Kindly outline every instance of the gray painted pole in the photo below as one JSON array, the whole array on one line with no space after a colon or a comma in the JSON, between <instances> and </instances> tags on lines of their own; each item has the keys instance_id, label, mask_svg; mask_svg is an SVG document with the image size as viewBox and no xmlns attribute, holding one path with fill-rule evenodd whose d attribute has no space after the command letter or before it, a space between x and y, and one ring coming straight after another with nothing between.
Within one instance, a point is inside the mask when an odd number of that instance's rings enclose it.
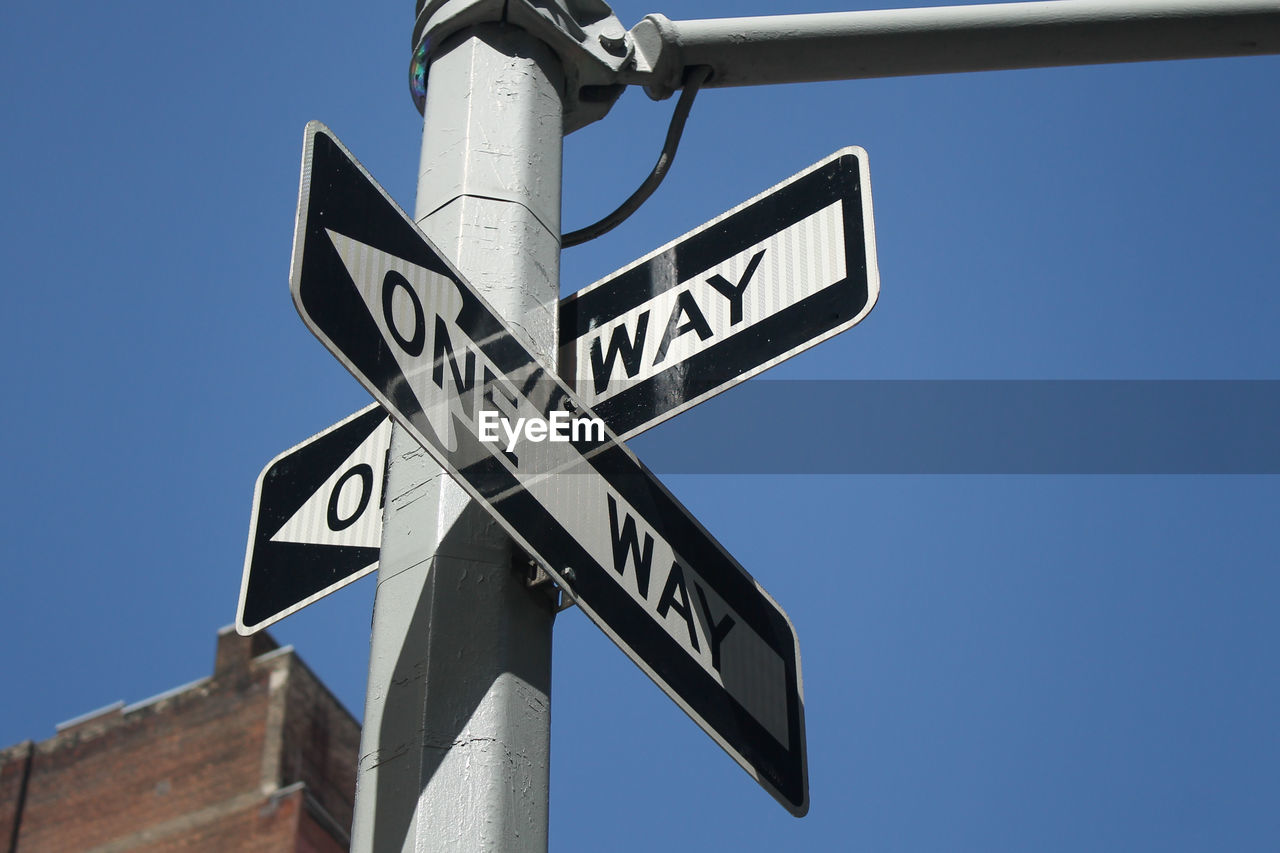
<instances>
[{"instance_id":1,"label":"gray painted pole","mask_svg":"<svg viewBox=\"0 0 1280 853\"><path fill-rule=\"evenodd\" d=\"M1280 53L1280 0L1053 0L1036 2L680 21L653 14L632 29L642 61L640 78L655 95L664 96L678 88L682 69L688 66L709 65L714 71L706 86L738 86L1121 62Z\"/></svg>"},{"instance_id":2,"label":"gray painted pole","mask_svg":"<svg viewBox=\"0 0 1280 853\"><path fill-rule=\"evenodd\" d=\"M484 508L473 502L398 425L393 433L351 849L363 853L414 851L543 851L547 850L550 725L551 630L554 610L544 590L529 588L513 566L512 545ZM429 73L416 218L427 234L546 363L553 363L558 289L563 84L559 61L549 49L519 29L485 25L459 32L437 53Z\"/></svg>"}]
</instances>

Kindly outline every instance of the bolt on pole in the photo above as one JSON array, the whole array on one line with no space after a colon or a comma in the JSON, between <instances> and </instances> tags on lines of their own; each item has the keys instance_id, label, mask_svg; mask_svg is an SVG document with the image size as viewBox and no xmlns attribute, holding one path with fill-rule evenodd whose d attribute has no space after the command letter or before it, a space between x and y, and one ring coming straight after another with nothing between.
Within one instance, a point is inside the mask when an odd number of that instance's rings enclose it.
<instances>
[{"instance_id":1,"label":"bolt on pole","mask_svg":"<svg viewBox=\"0 0 1280 853\"><path fill-rule=\"evenodd\" d=\"M548 813L552 602L542 589L530 589L513 566L513 545L484 508L473 502L398 425L392 439L351 850L366 853L413 851L546 851L548 842ZM546 363L554 363L558 295L563 91L561 64L551 50L521 29L485 23L456 33L434 52L426 97L416 217L420 227Z\"/></svg>"}]
</instances>

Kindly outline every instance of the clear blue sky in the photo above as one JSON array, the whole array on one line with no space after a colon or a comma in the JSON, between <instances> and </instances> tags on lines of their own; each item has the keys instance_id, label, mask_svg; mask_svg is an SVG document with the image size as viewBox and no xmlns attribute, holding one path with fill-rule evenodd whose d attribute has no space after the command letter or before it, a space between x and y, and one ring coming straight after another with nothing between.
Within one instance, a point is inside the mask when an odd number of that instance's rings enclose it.
<instances>
[{"instance_id":1,"label":"clear blue sky","mask_svg":"<svg viewBox=\"0 0 1280 853\"><path fill-rule=\"evenodd\" d=\"M554 850L1273 851L1280 848L1278 477L1257 475L739 475L664 476L669 486L789 613L801 637L813 810L803 821L788 816L580 615L571 609L556 624L551 841ZM303 124L325 121L402 204L411 210L421 126L405 87L412 2L48 4L13 0L0 30L3 315L5 482L0 744L52 736L54 724L118 699L132 703L210 672L215 629L233 622L255 475L273 455L366 404L368 396L299 322L287 288ZM708 92L698 98L675 169L655 198L618 232L565 254L562 292L572 292L848 144L869 151L882 285L880 303L862 325L777 369L776 379L1280 379L1280 115L1275 108L1280 58L1259 58L1026 71ZM630 91L607 120L567 140L565 226L578 227L610 209L640 181L656 155L671 107ZM275 627L355 713L362 713L373 581L365 580ZM655 10L676 18L909 4L701 0L665 7L629 1L615 4L626 26ZM661 427L665 442L717 415L711 403ZM857 442L856 414L831 430Z\"/></svg>"}]
</instances>

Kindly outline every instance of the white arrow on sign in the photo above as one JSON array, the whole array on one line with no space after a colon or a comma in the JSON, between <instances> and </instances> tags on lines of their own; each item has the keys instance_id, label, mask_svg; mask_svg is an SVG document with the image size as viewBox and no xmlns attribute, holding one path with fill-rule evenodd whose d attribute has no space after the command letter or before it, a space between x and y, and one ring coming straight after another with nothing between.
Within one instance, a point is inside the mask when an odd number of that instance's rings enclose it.
<instances>
[{"instance_id":1,"label":"white arrow on sign","mask_svg":"<svg viewBox=\"0 0 1280 853\"><path fill-rule=\"evenodd\" d=\"M592 415L571 390L534 356L322 124L308 124L291 281L294 302L307 325L457 482L483 504L521 547L550 570L588 616L718 743L788 809L799 816L808 810L808 788L799 651L793 626L779 606L611 433L580 433L561 441L524 440L513 447L483 439L487 415L554 423L553 413L571 411L585 419Z\"/></svg>"},{"instance_id":2,"label":"white arrow on sign","mask_svg":"<svg viewBox=\"0 0 1280 853\"><path fill-rule=\"evenodd\" d=\"M859 323L873 308L879 292L867 158L864 150L852 146L838 152L560 302L559 373L581 398L621 439L631 437ZM328 544L334 541L323 525L288 530L297 542ZM382 516L368 513L361 522L367 541L379 541ZM303 577L295 596L313 596ZM292 612L298 608L280 599L274 606ZM360 568L360 578L376 568L376 564Z\"/></svg>"},{"instance_id":3,"label":"white arrow on sign","mask_svg":"<svg viewBox=\"0 0 1280 853\"><path fill-rule=\"evenodd\" d=\"M390 439L390 422L387 418L362 444L337 466L332 474L272 537L270 541L334 546L381 547L381 515L378 511L386 462L386 454Z\"/></svg>"}]
</instances>

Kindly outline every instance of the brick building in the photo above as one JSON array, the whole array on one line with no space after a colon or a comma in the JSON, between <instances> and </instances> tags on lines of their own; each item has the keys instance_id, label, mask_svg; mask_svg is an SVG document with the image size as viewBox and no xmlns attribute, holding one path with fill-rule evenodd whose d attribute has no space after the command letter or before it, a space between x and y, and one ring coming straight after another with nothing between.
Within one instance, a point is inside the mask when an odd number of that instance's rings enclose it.
<instances>
[{"instance_id":1,"label":"brick building","mask_svg":"<svg viewBox=\"0 0 1280 853\"><path fill-rule=\"evenodd\" d=\"M119 851L205 853L335 853L347 850L360 726L289 647L280 648L265 632L246 639L228 628L219 631L213 676L128 707L118 704L58 726L56 735L40 743L24 742L0 751L0 851L11 853L105 853Z\"/></svg>"}]
</instances>

